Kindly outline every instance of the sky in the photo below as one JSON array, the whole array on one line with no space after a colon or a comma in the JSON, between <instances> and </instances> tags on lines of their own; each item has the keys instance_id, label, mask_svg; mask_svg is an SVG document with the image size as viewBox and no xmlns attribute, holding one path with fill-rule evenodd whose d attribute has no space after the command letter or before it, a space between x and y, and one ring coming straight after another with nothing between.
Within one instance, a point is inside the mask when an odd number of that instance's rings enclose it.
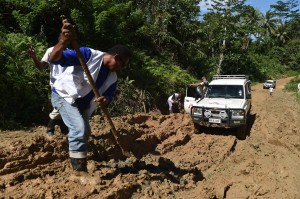
<instances>
[{"instance_id":1,"label":"sky","mask_svg":"<svg viewBox=\"0 0 300 199\"><path fill-rule=\"evenodd\" d=\"M270 8L270 5L277 4L275 3L279 0L246 0L245 4L247 5L251 5L252 6L256 9L260 10L262 13L266 13L266 10L267 12ZM200 6L204 6L205 8L205 3L201 2L203 3L200 3ZM208 4L209 4L210 0L207 0ZM287 1L283 0L281 1L285 2ZM300 8L300 7L298 8L299 10Z\"/></svg>"},{"instance_id":2,"label":"sky","mask_svg":"<svg viewBox=\"0 0 300 199\"><path fill-rule=\"evenodd\" d=\"M279 0L246 0L246 4L253 6L254 8L259 10L263 13L267 13L265 12L268 11L270 9L270 5L277 4L275 3Z\"/></svg>"}]
</instances>

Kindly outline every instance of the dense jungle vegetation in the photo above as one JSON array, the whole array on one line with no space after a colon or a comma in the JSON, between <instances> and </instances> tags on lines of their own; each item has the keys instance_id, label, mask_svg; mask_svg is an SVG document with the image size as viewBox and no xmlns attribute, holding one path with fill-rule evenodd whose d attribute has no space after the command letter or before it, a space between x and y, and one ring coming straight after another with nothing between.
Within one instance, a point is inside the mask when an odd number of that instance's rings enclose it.
<instances>
[{"instance_id":1,"label":"dense jungle vegetation","mask_svg":"<svg viewBox=\"0 0 300 199\"><path fill-rule=\"evenodd\" d=\"M0 0L0 129L6 129L29 125L40 124L48 121L48 114L52 109L50 101L49 70L40 71L36 68L32 60L27 53L27 49L31 45L36 49L38 57L41 59L47 48L54 45L57 41L61 26L61 15L65 15L78 28L78 38L81 46L86 46L104 51L118 43L127 44L135 54L126 70L119 74L118 87L114 102L110 105L109 110L112 116L116 116L163 107L168 96L175 92L184 92L186 84L195 82L205 75L209 81L214 74L247 74L253 82L260 82L268 78L275 78L300 74L300 18L298 0L277 1L266 13L262 13L251 6L245 4L245 0L213 0L214 4L211 9L203 13L200 6L201 0L25 0Z\"/></svg>"}]
</instances>

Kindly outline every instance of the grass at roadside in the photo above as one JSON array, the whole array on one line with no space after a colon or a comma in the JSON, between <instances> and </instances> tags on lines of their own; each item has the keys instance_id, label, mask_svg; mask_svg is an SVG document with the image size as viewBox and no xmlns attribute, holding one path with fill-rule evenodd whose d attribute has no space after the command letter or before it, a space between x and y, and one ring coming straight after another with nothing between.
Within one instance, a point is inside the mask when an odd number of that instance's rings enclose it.
<instances>
[{"instance_id":1,"label":"grass at roadside","mask_svg":"<svg viewBox=\"0 0 300 199\"><path fill-rule=\"evenodd\" d=\"M298 76L294 76L296 77L292 79L289 83L285 85L284 90L290 92L294 92L295 94L296 99L300 104L300 92L298 92L298 85L300 82L300 75L296 75Z\"/></svg>"}]
</instances>

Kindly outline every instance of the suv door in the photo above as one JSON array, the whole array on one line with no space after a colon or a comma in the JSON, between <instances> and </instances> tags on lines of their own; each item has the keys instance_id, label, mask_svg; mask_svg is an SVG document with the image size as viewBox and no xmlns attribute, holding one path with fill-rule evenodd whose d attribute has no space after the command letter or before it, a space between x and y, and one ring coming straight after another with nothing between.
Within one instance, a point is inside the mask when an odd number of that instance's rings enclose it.
<instances>
[{"instance_id":1,"label":"suv door","mask_svg":"<svg viewBox=\"0 0 300 199\"><path fill-rule=\"evenodd\" d=\"M186 113L190 113L191 109L191 108L196 102L198 100L202 98L202 91L199 86L195 85L188 85L186 88L186 94L184 100L184 109Z\"/></svg>"},{"instance_id":2,"label":"suv door","mask_svg":"<svg viewBox=\"0 0 300 199\"><path fill-rule=\"evenodd\" d=\"M247 113L248 113L251 107L252 98L251 91L251 83L252 82L248 81L245 87L245 95L247 107Z\"/></svg>"}]
</instances>

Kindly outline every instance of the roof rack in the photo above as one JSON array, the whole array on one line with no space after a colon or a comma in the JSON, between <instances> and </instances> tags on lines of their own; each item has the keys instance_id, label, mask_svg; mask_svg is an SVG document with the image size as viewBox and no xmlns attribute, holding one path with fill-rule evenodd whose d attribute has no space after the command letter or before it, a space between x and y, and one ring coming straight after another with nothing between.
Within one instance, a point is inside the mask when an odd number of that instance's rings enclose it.
<instances>
[{"instance_id":1,"label":"roof rack","mask_svg":"<svg viewBox=\"0 0 300 199\"><path fill-rule=\"evenodd\" d=\"M222 79L249 79L249 76L245 75L214 75L213 78L213 80Z\"/></svg>"}]
</instances>

